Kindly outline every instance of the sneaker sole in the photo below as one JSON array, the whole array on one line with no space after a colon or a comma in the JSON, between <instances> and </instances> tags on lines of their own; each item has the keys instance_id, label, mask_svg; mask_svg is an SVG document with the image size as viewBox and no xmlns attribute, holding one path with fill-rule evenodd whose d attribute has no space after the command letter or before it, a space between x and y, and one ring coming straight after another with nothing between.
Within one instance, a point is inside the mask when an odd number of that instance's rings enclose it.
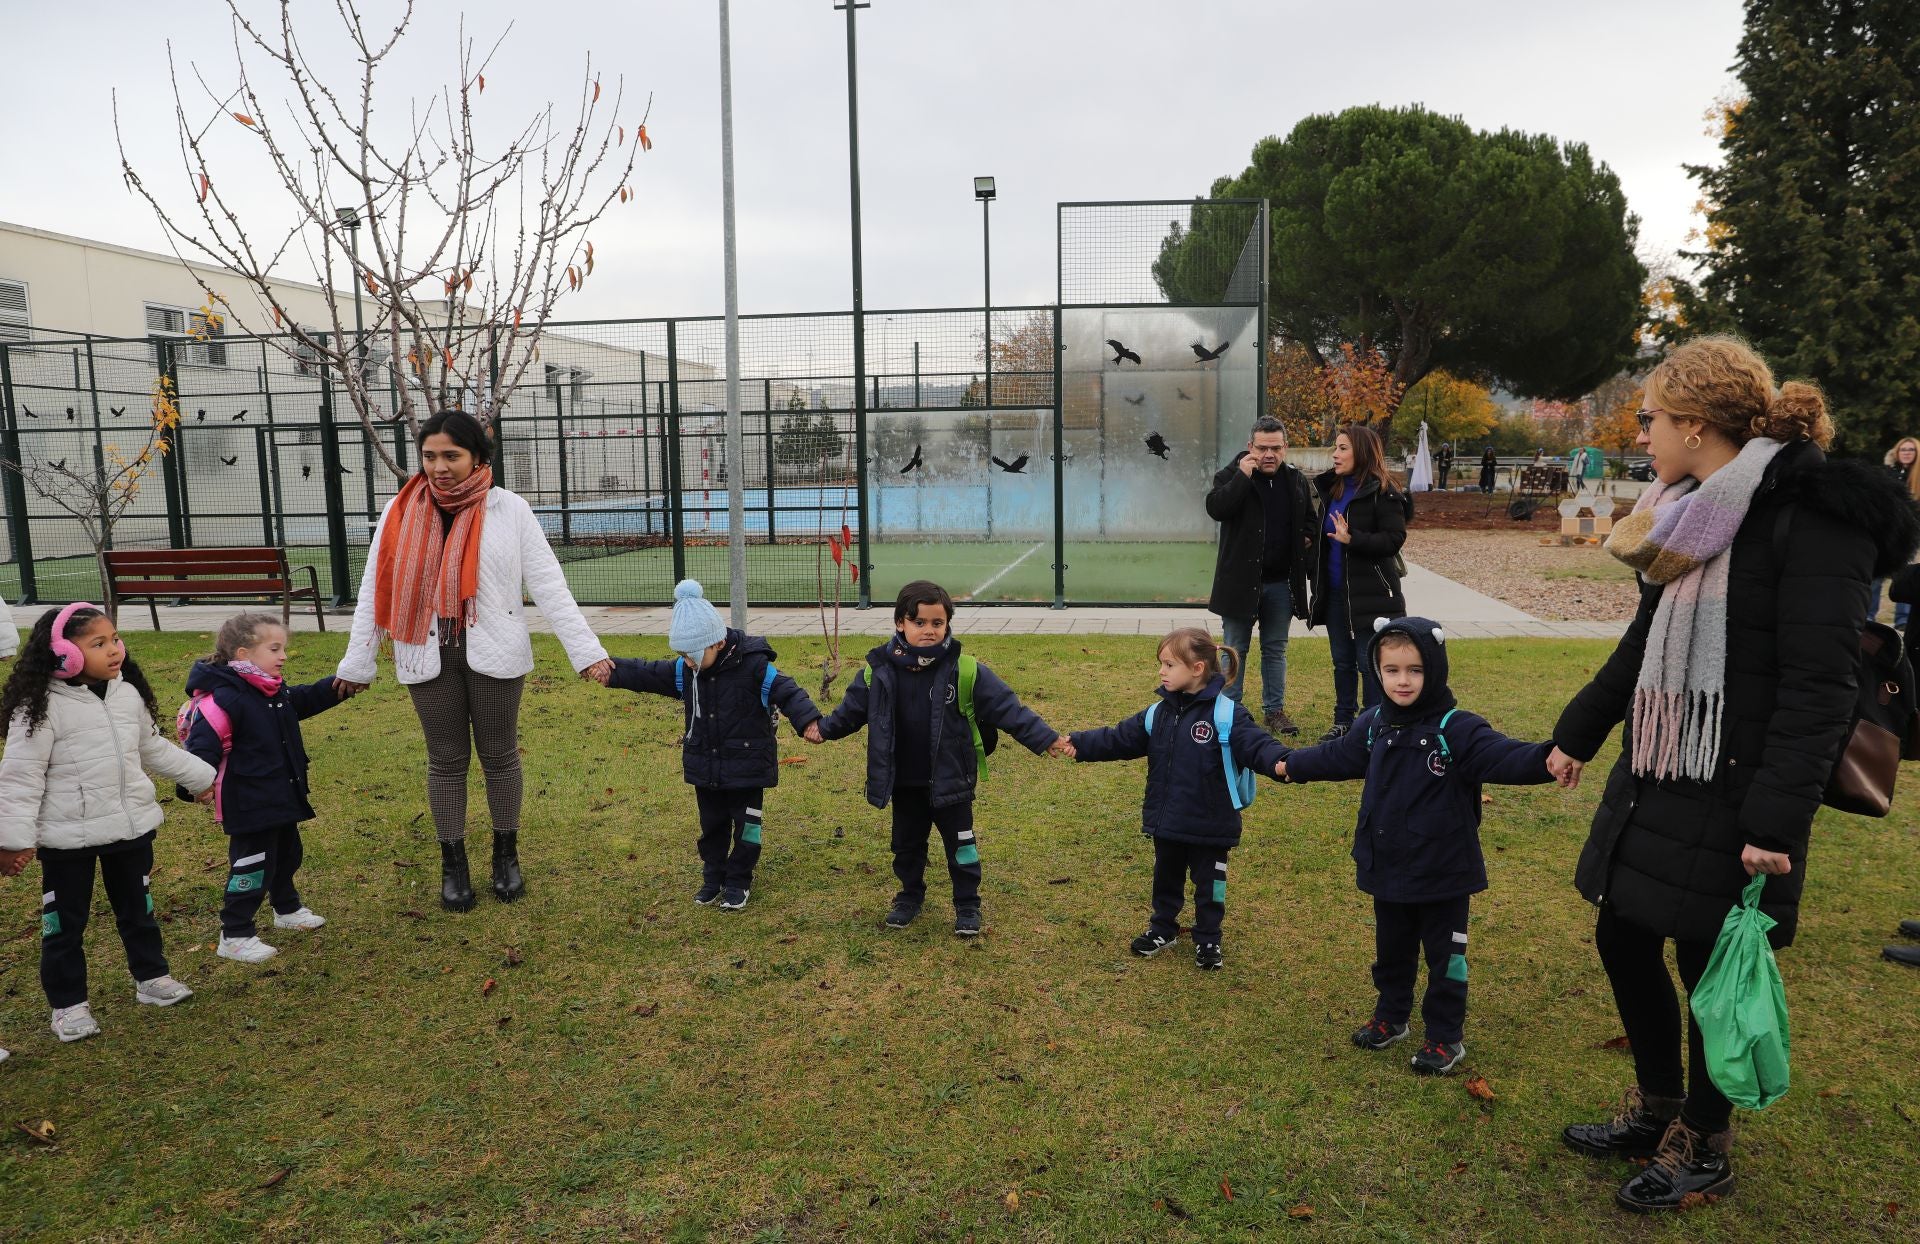
<instances>
[{"instance_id":1,"label":"sneaker sole","mask_svg":"<svg viewBox=\"0 0 1920 1244\"><path fill-rule=\"evenodd\" d=\"M165 998L158 998L136 993L136 999L139 1004L160 1007L168 1007L184 1001L193 996L192 992L190 991L177 997Z\"/></svg>"},{"instance_id":2,"label":"sneaker sole","mask_svg":"<svg viewBox=\"0 0 1920 1244\"><path fill-rule=\"evenodd\" d=\"M1681 1211L1684 1207L1678 1204L1671 1206L1650 1205L1634 1201L1626 1197L1623 1190L1617 1190L1615 1196L1616 1204L1629 1212L1645 1215L1660 1213ZM1737 1186L1735 1178L1730 1174L1717 1183L1699 1191L1698 1195L1716 1200L1724 1199L1732 1195Z\"/></svg>"},{"instance_id":3,"label":"sneaker sole","mask_svg":"<svg viewBox=\"0 0 1920 1244\"><path fill-rule=\"evenodd\" d=\"M966 938L980 937L982 933L982 929L955 929L953 934L957 937Z\"/></svg>"},{"instance_id":4,"label":"sneaker sole","mask_svg":"<svg viewBox=\"0 0 1920 1244\"><path fill-rule=\"evenodd\" d=\"M747 905L744 901L737 904L731 904L724 902L718 904L720 911L737 912L744 910Z\"/></svg>"},{"instance_id":5,"label":"sneaker sole","mask_svg":"<svg viewBox=\"0 0 1920 1244\"><path fill-rule=\"evenodd\" d=\"M306 931L313 931L325 926L323 920L320 924L285 923L275 920L272 927L279 930Z\"/></svg>"},{"instance_id":6,"label":"sneaker sole","mask_svg":"<svg viewBox=\"0 0 1920 1244\"><path fill-rule=\"evenodd\" d=\"M896 930L906 929L917 918L919 913L899 920L891 916L884 919L883 924L885 928Z\"/></svg>"},{"instance_id":7,"label":"sneaker sole","mask_svg":"<svg viewBox=\"0 0 1920 1244\"><path fill-rule=\"evenodd\" d=\"M55 1030L54 1034L61 1043L70 1043L100 1035L100 1029L96 1026L93 1030L74 1034L63 1033Z\"/></svg>"},{"instance_id":8,"label":"sneaker sole","mask_svg":"<svg viewBox=\"0 0 1920 1244\"><path fill-rule=\"evenodd\" d=\"M1352 1044L1357 1048L1370 1052L1380 1052L1399 1042L1407 1039L1410 1035L1410 1028L1376 1043L1353 1039Z\"/></svg>"},{"instance_id":9,"label":"sneaker sole","mask_svg":"<svg viewBox=\"0 0 1920 1244\"><path fill-rule=\"evenodd\" d=\"M1131 948L1131 953L1138 957L1145 958L1152 958L1167 949L1177 944L1177 939L1172 939L1147 950L1142 950L1135 948Z\"/></svg>"},{"instance_id":10,"label":"sneaker sole","mask_svg":"<svg viewBox=\"0 0 1920 1244\"><path fill-rule=\"evenodd\" d=\"M273 953L260 956L256 958L244 957L237 954L231 954L220 950L216 950L217 957L231 961L246 964L255 964L264 962L278 955L277 947Z\"/></svg>"}]
</instances>

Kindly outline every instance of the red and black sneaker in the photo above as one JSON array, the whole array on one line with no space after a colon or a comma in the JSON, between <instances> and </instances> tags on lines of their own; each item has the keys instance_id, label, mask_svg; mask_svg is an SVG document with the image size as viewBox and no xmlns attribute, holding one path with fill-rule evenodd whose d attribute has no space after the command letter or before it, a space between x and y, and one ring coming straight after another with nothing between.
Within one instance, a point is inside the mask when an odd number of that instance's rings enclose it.
<instances>
[{"instance_id":1,"label":"red and black sneaker","mask_svg":"<svg viewBox=\"0 0 1920 1244\"><path fill-rule=\"evenodd\" d=\"M1388 1025L1376 1016L1352 1034L1351 1040L1357 1047L1372 1051L1380 1051L1410 1035L1408 1024Z\"/></svg>"},{"instance_id":2,"label":"red and black sneaker","mask_svg":"<svg viewBox=\"0 0 1920 1244\"><path fill-rule=\"evenodd\" d=\"M1424 1042L1420 1049L1410 1060L1413 1070L1418 1073L1432 1075L1446 1075L1453 1071L1464 1056L1464 1044L1460 1042L1446 1043L1436 1042L1429 1039Z\"/></svg>"}]
</instances>

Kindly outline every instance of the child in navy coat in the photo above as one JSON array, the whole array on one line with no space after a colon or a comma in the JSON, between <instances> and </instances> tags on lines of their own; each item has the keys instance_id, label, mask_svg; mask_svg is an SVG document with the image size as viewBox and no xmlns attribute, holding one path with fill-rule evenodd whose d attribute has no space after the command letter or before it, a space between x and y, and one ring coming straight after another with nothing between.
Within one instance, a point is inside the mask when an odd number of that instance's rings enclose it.
<instances>
[{"instance_id":1,"label":"child in navy coat","mask_svg":"<svg viewBox=\"0 0 1920 1244\"><path fill-rule=\"evenodd\" d=\"M216 769L214 814L228 836L229 866L220 918L219 957L259 964L278 952L258 937L256 918L263 896L272 901L274 928L303 931L320 928L326 921L304 905L293 880L305 854L298 824L317 815L309 800L308 765L298 722L337 705L343 698L332 675L305 686L287 686L281 677L287 658L288 634L281 615L253 611L230 618L218 631L214 656L194 663L185 686L192 699L183 714L182 747Z\"/></svg>"},{"instance_id":2,"label":"child in navy coat","mask_svg":"<svg viewBox=\"0 0 1920 1244\"><path fill-rule=\"evenodd\" d=\"M1380 677L1385 699L1356 719L1350 731L1336 740L1290 753L1280 766L1283 779L1295 782L1365 779L1353 850L1359 890L1374 897L1377 953L1372 975L1379 996L1371 1019L1352 1036L1356 1046L1376 1052L1406 1037L1421 950L1424 946L1429 983L1421 1006L1427 1037L1410 1062L1417 1073L1444 1074L1453 1070L1464 1055L1469 898L1489 884L1478 836L1482 783L1543 784L1554 779L1545 765L1552 743L1526 743L1504 737L1479 716L1458 707L1449 687L1445 633L1429 619L1406 617L1379 620L1367 655Z\"/></svg>"},{"instance_id":3,"label":"child in navy coat","mask_svg":"<svg viewBox=\"0 0 1920 1244\"><path fill-rule=\"evenodd\" d=\"M884 922L888 928L904 928L918 916L925 900L929 831L937 828L944 843L955 911L953 934L972 938L983 931L979 892L982 873L971 811L977 783L1002 729L1034 753L1063 750L1064 741L985 664L963 654L950 629L954 604L945 588L921 579L903 586L894 604L894 637L871 650L840 705L807 736L813 742L842 738L868 726L866 797L875 808L892 807L892 863L900 886Z\"/></svg>"},{"instance_id":4,"label":"child in navy coat","mask_svg":"<svg viewBox=\"0 0 1920 1244\"><path fill-rule=\"evenodd\" d=\"M693 900L704 907L718 899L722 911L740 911L746 906L762 848L764 793L779 782L775 713L784 714L800 733L821 717L807 693L772 664L776 654L763 638L726 627L696 581L686 579L677 586L668 643L679 656L662 660L614 659L605 686L681 699L685 726L682 747L684 781L695 787L703 881Z\"/></svg>"},{"instance_id":5,"label":"child in navy coat","mask_svg":"<svg viewBox=\"0 0 1920 1244\"><path fill-rule=\"evenodd\" d=\"M1114 726L1073 732L1068 753L1083 762L1148 758L1141 830L1153 840L1155 856L1150 927L1130 943L1133 954L1150 957L1176 941L1187 878L1194 886L1195 917L1192 929L1197 967L1209 971L1223 966L1221 943L1228 853L1241 840L1241 810L1252 799L1252 775L1275 776L1287 749L1257 725L1246 709L1223 692L1238 670L1239 658L1232 648L1220 648L1204 630L1183 627L1165 636L1158 649L1160 701Z\"/></svg>"}]
</instances>

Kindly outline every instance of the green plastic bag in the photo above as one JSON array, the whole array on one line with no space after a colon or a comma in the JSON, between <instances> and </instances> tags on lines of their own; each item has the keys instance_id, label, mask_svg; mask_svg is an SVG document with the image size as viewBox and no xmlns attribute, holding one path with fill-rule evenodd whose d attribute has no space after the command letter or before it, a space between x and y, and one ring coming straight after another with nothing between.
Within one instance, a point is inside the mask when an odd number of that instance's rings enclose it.
<instances>
[{"instance_id":1,"label":"green plastic bag","mask_svg":"<svg viewBox=\"0 0 1920 1244\"><path fill-rule=\"evenodd\" d=\"M1759 1110L1784 1097L1789 1087L1789 1021L1783 985L1767 935L1777 922L1757 908L1766 874L1752 877L1739 904L1729 912L1704 973L1689 1002L1703 1038L1707 1068L1714 1083L1736 1107Z\"/></svg>"}]
</instances>

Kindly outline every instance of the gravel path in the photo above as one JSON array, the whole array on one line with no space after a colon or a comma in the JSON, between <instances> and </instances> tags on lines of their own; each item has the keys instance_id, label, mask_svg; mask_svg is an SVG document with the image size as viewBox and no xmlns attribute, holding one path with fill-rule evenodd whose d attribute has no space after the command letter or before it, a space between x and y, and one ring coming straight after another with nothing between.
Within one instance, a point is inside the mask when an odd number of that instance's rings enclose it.
<instances>
[{"instance_id":1,"label":"gravel path","mask_svg":"<svg viewBox=\"0 0 1920 1244\"><path fill-rule=\"evenodd\" d=\"M1404 551L1405 558L1541 619L1557 621L1630 621L1638 602L1638 591L1632 573L1597 546L1560 546L1557 538L1530 531L1478 531L1421 529L1417 522L1409 532Z\"/></svg>"}]
</instances>

